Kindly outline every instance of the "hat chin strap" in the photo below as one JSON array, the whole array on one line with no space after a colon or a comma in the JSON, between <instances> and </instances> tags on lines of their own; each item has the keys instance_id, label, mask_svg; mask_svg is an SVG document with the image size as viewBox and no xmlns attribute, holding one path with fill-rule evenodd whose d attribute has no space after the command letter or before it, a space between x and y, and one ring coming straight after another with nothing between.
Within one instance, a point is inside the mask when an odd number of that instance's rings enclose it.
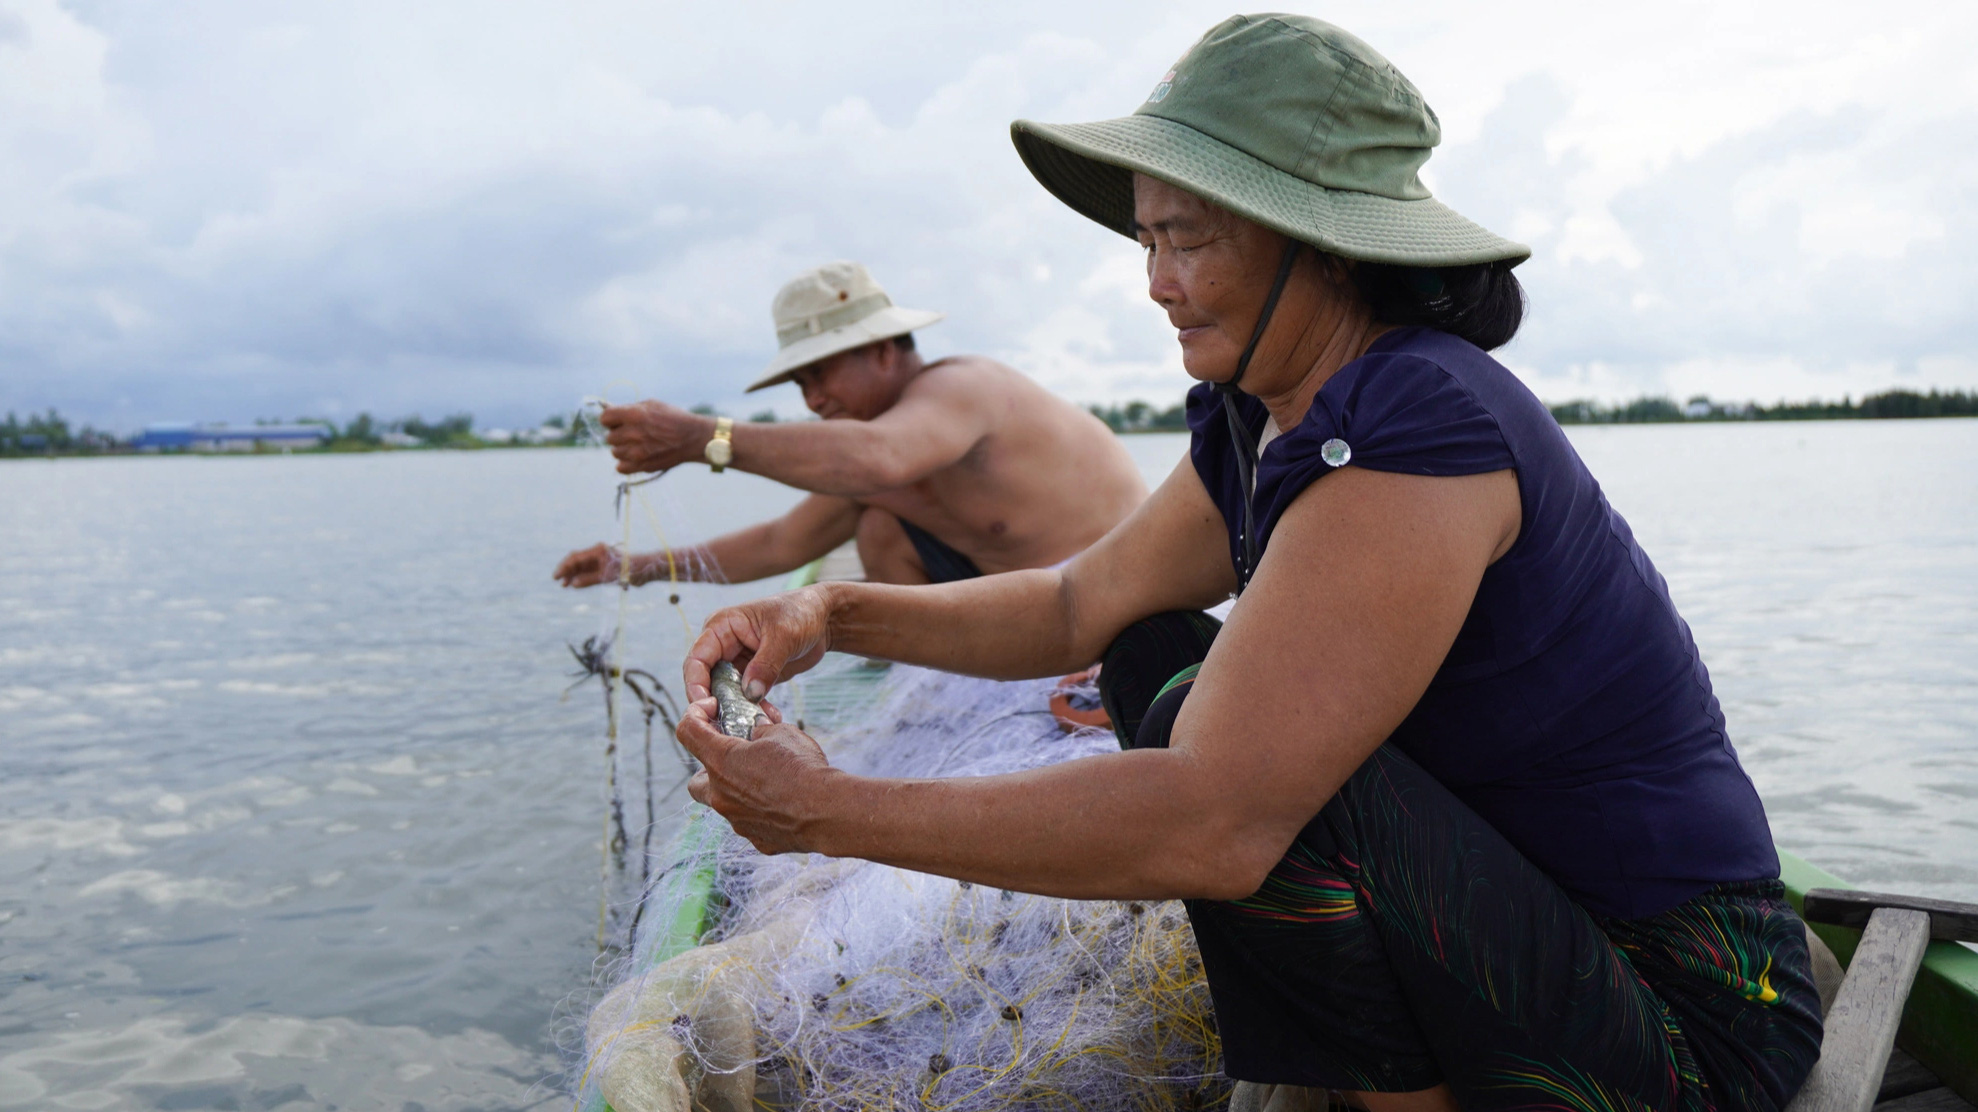
<instances>
[{"instance_id":1,"label":"hat chin strap","mask_svg":"<svg viewBox=\"0 0 1978 1112\"><path fill-rule=\"evenodd\" d=\"M1273 283L1248 343L1240 355L1231 379L1215 384L1215 389L1229 398L1235 394L1255 352L1271 321L1303 243L1296 240L1288 240Z\"/></svg>"},{"instance_id":2,"label":"hat chin strap","mask_svg":"<svg viewBox=\"0 0 1978 1112\"><path fill-rule=\"evenodd\" d=\"M1224 417L1233 445L1237 447L1237 461L1243 508L1243 525L1239 539L1242 550L1241 564L1238 568L1239 594L1254 572L1259 558L1253 506L1258 449L1238 413L1236 400L1240 392L1239 385L1271 320L1302 246L1296 239L1286 244L1275 279L1247 345L1239 357L1234 374L1228 380L1214 384L1214 388L1221 396Z\"/></svg>"}]
</instances>

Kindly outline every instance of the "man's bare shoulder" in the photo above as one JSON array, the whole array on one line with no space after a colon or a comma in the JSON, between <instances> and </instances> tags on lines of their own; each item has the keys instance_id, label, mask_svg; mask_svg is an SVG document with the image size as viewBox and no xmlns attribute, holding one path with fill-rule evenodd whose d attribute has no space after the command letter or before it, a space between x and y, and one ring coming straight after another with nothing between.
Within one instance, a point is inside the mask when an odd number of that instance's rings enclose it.
<instances>
[{"instance_id":1,"label":"man's bare shoulder","mask_svg":"<svg viewBox=\"0 0 1978 1112\"><path fill-rule=\"evenodd\" d=\"M989 357L969 354L957 354L943 357L926 364L917 380L938 380L946 382L1001 380L1013 377L1023 380L1021 373L1009 366Z\"/></svg>"},{"instance_id":2,"label":"man's bare shoulder","mask_svg":"<svg viewBox=\"0 0 1978 1112\"><path fill-rule=\"evenodd\" d=\"M924 396L961 399L1042 390L1034 382L1012 367L985 356L963 354L945 357L927 364L907 387L906 396L920 394Z\"/></svg>"}]
</instances>

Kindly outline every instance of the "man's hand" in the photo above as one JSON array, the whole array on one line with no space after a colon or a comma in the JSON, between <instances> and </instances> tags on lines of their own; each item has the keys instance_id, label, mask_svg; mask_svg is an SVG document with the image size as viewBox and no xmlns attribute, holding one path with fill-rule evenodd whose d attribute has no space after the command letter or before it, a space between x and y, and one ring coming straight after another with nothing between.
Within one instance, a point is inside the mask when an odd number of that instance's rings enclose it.
<instances>
[{"instance_id":1,"label":"man's hand","mask_svg":"<svg viewBox=\"0 0 1978 1112\"><path fill-rule=\"evenodd\" d=\"M603 409L598 422L609 431L606 440L618 462L617 469L620 473L663 472L682 463L704 459L705 447L713 435L716 421L652 399L634 404Z\"/></svg>"},{"instance_id":2,"label":"man's hand","mask_svg":"<svg viewBox=\"0 0 1978 1112\"><path fill-rule=\"evenodd\" d=\"M710 696L712 667L723 660L733 661L742 671L745 692L753 699L760 699L772 686L815 665L828 648L830 611L827 586L815 585L718 611L708 619L683 663L683 683L689 700L697 701Z\"/></svg>"},{"instance_id":3,"label":"man's hand","mask_svg":"<svg viewBox=\"0 0 1978 1112\"><path fill-rule=\"evenodd\" d=\"M682 745L704 766L688 783L691 796L719 813L762 854L810 851L808 820L814 812L815 794L835 772L814 740L788 723L759 721L750 739L736 739L721 733L716 724L717 702L710 696L690 703L676 733ZM772 707L764 703L765 711L779 719Z\"/></svg>"},{"instance_id":4,"label":"man's hand","mask_svg":"<svg viewBox=\"0 0 1978 1112\"><path fill-rule=\"evenodd\" d=\"M574 551L564 557L552 574L553 578L561 581L566 588L584 588L616 581L620 572L619 555L616 549L602 542L588 548Z\"/></svg>"}]
</instances>

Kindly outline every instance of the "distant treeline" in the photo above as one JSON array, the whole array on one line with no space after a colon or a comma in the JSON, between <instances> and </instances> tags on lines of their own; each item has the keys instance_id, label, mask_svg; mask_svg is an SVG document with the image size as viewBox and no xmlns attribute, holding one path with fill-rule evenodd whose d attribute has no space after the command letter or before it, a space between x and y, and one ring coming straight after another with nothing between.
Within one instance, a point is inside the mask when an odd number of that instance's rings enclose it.
<instances>
[{"instance_id":1,"label":"distant treeline","mask_svg":"<svg viewBox=\"0 0 1978 1112\"><path fill-rule=\"evenodd\" d=\"M477 431L471 413L459 412L431 422L418 415L382 422L362 412L341 427L324 418L299 418L296 423L322 425L330 435L319 451L361 451L382 448L471 448L575 443L581 437L582 423L580 414L552 414L534 427L515 430L485 428Z\"/></svg>"},{"instance_id":2,"label":"distant treeline","mask_svg":"<svg viewBox=\"0 0 1978 1112\"><path fill-rule=\"evenodd\" d=\"M1749 403L1723 403L1699 395L1681 403L1667 397L1646 397L1615 405L1579 399L1548 407L1561 425L1695 422L1954 417L1978 416L1978 392L1895 390L1837 402L1813 401L1762 406ZM413 448L471 448L571 444L580 441L583 423L579 414L552 414L536 427L522 430L475 429L471 413L459 412L433 422L416 415L384 422L362 412L342 426L326 418L302 417L285 425L323 428L323 438L313 446L273 449L291 451L339 452ZM0 423L0 456L116 454L143 450L145 436L123 437L85 425L74 427L53 408L24 418L10 411ZM1137 400L1119 404L1088 406L1090 412L1117 433L1186 431L1185 408L1181 402L1164 408ZM748 419L755 422L775 422L774 410L759 411ZM231 430L237 433L284 422L261 421ZM713 415L714 408L701 404L693 412Z\"/></svg>"},{"instance_id":3,"label":"distant treeline","mask_svg":"<svg viewBox=\"0 0 1978 1112\"><path fill-rule=\"evenodd\" d=\"M1572 401L1548 407L1559 424L1617 424L1709 421L1861 419L1978 416L1978 393L1896 390L1864 396L1861 400L1782 402L1772 406L1716 402L1705 396L1695 396L1680 404L1667 397L1645 397L1615 406L1591 401Z\"/></svg>"},{"instance_id":4,"label":"distant treeline","mask_svg":"<svg viewBox=\"0 0 1978 1112\"><path fill-rule=\"evenodd\" d=\"M115 450L121 442L115 435L95 429L87 425L75 429L51 407L45 414L30 414L24 421L10 410L0 425L0 454L69 454Z\"/></svg>"},{"instance_id":5,"label":"distant treeline","mask_svg":"<svg viewBox=\"0 0 1978 1112\"><path fill-rule=\"evenodd\" d=\"M1646 397L1615 405L1579 399L1548 407L1561 425L1655 423L1713 421L1909 418L1978 416L1978 393L1961 391L1920 393L1904 389L1864 396L1861 400L1782 402L1772 406L1714 401L1706 396L1696 396L1680 403L1670 397ZM1121 404L1088 406L1089 411L1118 433L1186 431L1183 404L1162 408L1143 400Z\"/></svg>"},{"instance_id":6,"label":"distant treeline","mask_svg":"<svg viewBox=\"0 0 1978 1112\"><path fill-rule=\"evenodd\" d=\"M330 450L362 450L379 447L479 447L488 443L474 434L472 414L460 412L429 423L418 415L387 422L379 422L367 412L359 414L340 428L333 422L319 418L299 418L296 424L313 424L325 427L331 435L324 448ZM556 419L559 433L565 432L566 419L559 415Z\"/></svg>"},{"instance_id":7,"label":"distant treeline","mask_svg":"<svg viewBox=\"0 0 1978 1112\"><path fill-rule=\"evenodd\" d=\"M314 426L323 430L322 438L314 445L274 449L288 451L340 452L414 448L473 448L575 443L582 425L575 414L553 414L536 427L520 430L484 429L476 432L471 414L462 411L432 422L416 415L383 422L364 412L342 425L326 418L302 417L290 422L261 420L250 426L199 426L201 430L225 429L236 434L250 434L254 428L274 426ZM31 414L24 419L10 411L0 423L0 456L120 454L146 450L147 432L125 438L84 425L75 429L53 408L42 414ZM187 450L165 446L154 450L170 452Z\"/></svg>"},{"instance_id":8,"label":"distant treeline","mask_svg":"<svg viewBox=\"0 0 1978 1112\"><path fill-rule=\"evenodd\" d=\"M1088 410L1116 433L1186 431L1185 405L1180 403L1163 409L1144 401L1137 400L1126 403L1107 406L1091 405Z\"/></svg>"}]
</instances>

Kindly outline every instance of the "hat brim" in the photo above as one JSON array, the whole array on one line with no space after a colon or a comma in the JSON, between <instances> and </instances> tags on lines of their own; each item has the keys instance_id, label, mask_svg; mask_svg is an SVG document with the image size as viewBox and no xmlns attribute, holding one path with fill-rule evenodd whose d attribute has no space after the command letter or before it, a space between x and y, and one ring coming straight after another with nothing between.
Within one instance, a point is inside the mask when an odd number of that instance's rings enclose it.
<instances>
[{"instance_id":1,"label":"hat brim","mask_svg":"<svg viewBox=\"0 0 1978 1112\"><path fill-rule=\"evenodd\" d=\"M1503 261L1520 262L1529 257L1530 248L1495 235L1432 198L1404 200L1362 192L1330 189L1301 179L1184 124L1154 116L1136 115L1093 123L1060 125L1021 120L1012 123L1012 139L1025 164L1044 187L1079 213L1126 236L1134 236L1132 174L1136 171L1166 182L1288 236L1346 258L1411 266L1450 266Z\"/></svg>"},{"instance_id":2,"label":"hat brim","mask_svg":"<svg viewBox=\"0 0 1978 1112\"><path fill-rule=\"evenodd\" d=\"M945 318L945 313L890 306L852 323L803 338L781 349L766 369L765 375L746 388L745 392L752 392L790 380L796 371L833 355L879 341L894 338L934 324Z\"/></svg>"}]
</instances>

